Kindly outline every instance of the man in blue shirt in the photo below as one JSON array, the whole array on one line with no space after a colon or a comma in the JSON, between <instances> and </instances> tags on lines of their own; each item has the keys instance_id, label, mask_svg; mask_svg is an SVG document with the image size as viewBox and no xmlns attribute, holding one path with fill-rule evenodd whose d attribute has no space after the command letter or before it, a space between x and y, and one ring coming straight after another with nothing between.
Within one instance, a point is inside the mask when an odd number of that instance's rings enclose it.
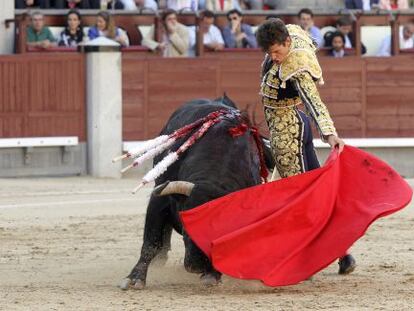
<instances>
[{"instance_id":1,"label":"man in blue shirt","mask_svg":"<svg viewBox=\"0 0 414 311\"><path fill-rule=\"evenodd\" d=\"M242 13L236 9L231 9L227 14L227 16L229 23L228 25L224 27L222 32L226 48L256 48L257 44L255 36L250 26L246 24L242 23Z\"/></svg>"},{"instance_id":2,"label":"man in blue shirt","mask_svg":"<svg viewBox=\"0 0 414 311\"><path fill-rule=\"evenodd\" d=\"M314 25L313 16L314 16L313 12L309 9L307 8L303 8L298 12L299 24L302 29L309 33L310 35L316 43L318 48L322 47L323 45L323 37L319 28L315 26Z\"/></svg>"}]
</instances>

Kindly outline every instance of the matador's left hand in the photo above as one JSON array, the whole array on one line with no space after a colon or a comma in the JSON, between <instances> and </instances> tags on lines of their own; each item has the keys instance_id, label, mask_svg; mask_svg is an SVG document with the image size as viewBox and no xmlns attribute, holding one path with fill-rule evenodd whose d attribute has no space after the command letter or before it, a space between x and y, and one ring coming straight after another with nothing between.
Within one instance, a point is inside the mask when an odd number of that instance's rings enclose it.
<instances>
[{"instance_id":1,"label":"matador's left hand","mask_svg":"<svg viewBox=\"0 0 414 311\"><path fill-rule=\"evenodd\" d=\"M343 150L345 144L343 140L337 136L335 135L330 135L327 137L327 141L329 145L330 145L332 150L336 147L338 147L338 150L340 154Z\"/></svg>"}]
</instances>

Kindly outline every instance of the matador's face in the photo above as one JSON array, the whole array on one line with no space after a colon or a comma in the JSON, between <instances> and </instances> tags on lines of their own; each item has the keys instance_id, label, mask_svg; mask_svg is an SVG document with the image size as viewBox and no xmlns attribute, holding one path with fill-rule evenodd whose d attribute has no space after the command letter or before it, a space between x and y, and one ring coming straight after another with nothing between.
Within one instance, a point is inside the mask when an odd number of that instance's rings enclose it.
<instances>
[{"instance_id":1,"label":"matador's face","mask_svg":"<svg viewBox=\"0 0 414 311\"><path fill-rule=\"evenodd\" d=\"M270 47L267 52L270 57L274 63L279 64L281 64L289 54L291 42L291 38L289 36L284 43L280 44L276 43L270 46Z\"/></svg>"}]
</instances>

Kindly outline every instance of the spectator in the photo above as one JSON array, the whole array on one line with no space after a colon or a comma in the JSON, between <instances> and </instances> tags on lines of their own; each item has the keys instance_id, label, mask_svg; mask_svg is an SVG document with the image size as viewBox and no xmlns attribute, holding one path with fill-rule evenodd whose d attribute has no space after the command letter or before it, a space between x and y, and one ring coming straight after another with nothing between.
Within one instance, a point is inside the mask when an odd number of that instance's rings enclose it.
<instances>
[{"instance_id":1,"label":"spectator","mask_svg":"<svg viewBox=\"0 0 414 311\"><path fill-rule=\"evenodd\" d=\"M89 4L89 8L92 9L100 9L101 7L101 0L89 0ZM88 1L88 0L85 0L87 1Z\"/></svg>"},{"instance_id":2,"label":"spectator","mask_svg":"<svg viewBox=\"0 0 414 311\"><path fill-rule=\"evenodd\" d=\"M120 0L120 1L122 4L122 9L127 10L132 10L151 9L155 11L159 10L158 9L158 6L155 0Z\"/></svg>"},{"instance_id":3,"label":"spectator","mask_svg":"<svg viewBox=\"0 0 414 311\"><path fill-rule=\"evenodd\" d=\"M263 0L240 0L240 4L243 10L263 10Z\"/></svg>"},{"instance_id":4,"label":"spectator","mask_svg":"<svg viewBox=\"0 0 414 311\"><path fill-rule=\"evenodd\" d=\"M352 49L350 48L355 48L355 37L353 33L352 32L353 23L352 19L348 16L342 16L337 20L336 25L336 29L344 35L345 41L345 48ZM325 46L330 47L332 47L332 39L331 37L334 32L331 32L331 31L326 33L324 37L325 45ZM366 48L363 43L362 46L362 54L366 54Z\"/></svg>"},{"instance_id":5,"label":"spectator","mask_svg":"<svg viewBox=\"0 0 414 311\"><path fill-rule=\"evenodd\" d=\"M59 9L70 8L93 9L98 9L100 6L100 0L15 0L15 8L20 9L30 7L38 7L42 9L47 9L54 8ZM107 0L110 1L112 0Z\"/></svg>"},{"instance_id":6,"label":"spectator","mask_svg":"<svg viewBox=\"0 0 414 311\"><path fill-rule=\"evenodd\" d=\"M307 8L305 8L300 10L298 14L299 22L301 28L308 32L312 38L313 38L316 43L317 47L322 47L323 45L323 38L320 30L318 27L314 26L314 22L313 19L314 15L312 11Z\"/></svg>"},{"instance_id":7,"label":"spectator","mask_svg":"<svg viewBox=\"0 0 414 311\"><path fill-rule=\"evenodd\" d=\"M361 10L368 11L372 9L380 7L379 6L379 0L345 0L345 7L348 9L356 9Z\"/></svg>"},{"instance_id":8,"label":"spectator","mask_svg":"<svg viewBox=\"0 0 414 311\"><path fill-rule=\"evenodd\" d=\"M65 0L67 4L66 4L68 8L73 9L73 8L86 9L90 9L94 8L92 5L92 0Z\"/></svg>"},{"instance_id":9,"label":"spectator","mask_svg":"<svg viewBox=\"0 0 414 311\"><path fill-rule=\"evenodd\" d=\"M31 25L27 29L27 44L28 46L44 48L48 48L56 45L56 40L51 32L49 28L44 25L44 17L42 13L38 12L34 12L31 17Z\"/></svg>"},{"instance_id":10,"label":"spectator","mask_svg":"<svg viewBox=\"0 0 414 311\"><path fill-rule=\"evenodd\" d=\"M198 1L196 0L167 0L167 8L170 9L177 11L177 12L182 10L193 11L197 11L198 9Z\"/></svg>"},{"instance_id":11,"label":"spectator","mask_svg":"<svg viewBox=\"0 0 414 311\"><path fill-rule=\"evenodd\" d=\"M175 10L167 9L162 16L163 31L162 40L160 43L155 41L154 39L155 32L154 27L152 27L147 37L143 38L142 45L146 46L154 51L157 50L161 52L164 57L184 57L188 56L189 42L189 32L187 27L177 21L177 16Z\"/></svg>"},{"instance_id":12,"label":"spectator","mask_svg":"<svg viewBox=\"0 0 414 311\"><path fill-rule=\"evenodd\" d=\"M39 6L39 4L37 0L15 0L15 8L18 9L22 9L34 7Z\"/></svg>"},{"instance_id":13,"label":"spectator","mask_svg":"<svg viewBox=\"0 0 414 311\"><path fill-rule=\"evenodd\" d=\"M67 0L65 1L68 8L73 9L77 7L80 7L81 2L82 4L86 3L85 1L77 0ZM84 8L83 6L82 8Z\"/></svg>"},{"instance_id":14,"label":"spectator","mask_svg":"<svg viewBox=\"0 0 414 311\"><path fill-rule=\"evenodd\" d=\"M70 8L71 9L75 8L84 9L99 9L101 6L101 0L54 0L57 1L63 1L66 3L66 7ZM107 2L108 3L113 0L106 0ZM43 1L51 1L49 0L40 0ZM58 8L62 8L62 6L61 6Z\"/></svg>"},{"instance_id":15,"label":"spectator","mask_svg":"<svg viewBox=\"0 0 414 311\"><path fill-rule=\"evenodd\" d=\"M106 2L100 4L101 7L99 8L102 10L113 9L118 10L122 10L124 9L124 5L122 0L103 0L107 2L105 3Z\"/></svg>"},{"instance_id":16,"label":"spectator","mask_svg":"<svg viewBox=\"0 0 414 311\"><path fill-rule=\"evenodd\" d=\"M228 11L227 16L229 23L223 30L223 36L226 48L257 48L257 42L255 37L250 26L242 22L243 17L241 12L236 9Z\"/></svg>"},{"instance_id":17,"label":"spectator","mask_svg":"<svg viewBox=\"0 0 414 311\"><path fill-rule=\"evenodd\" d=\"M214 25L215 16L213 12L208 10L204 10L200 15L201 19L200 26L200 30L203 34L203 42L204 46L210 50L214 51L218 51L224 49L224 41L221 33L218 27Z\"/></svg>"},{"instance_id":18,"label":"spectator","mask_svg":"<svg viewBox=\"0 0 414 311\"><path fill-rule=\"evenodd\" d=\"M52 8L61 9L65 8L65 5L67 0L15 0L15 6L18 10L19 9L30 7L38 7L42 9L47 9Z\"/></svg>"},{"instance_id":19,"label":"spectator","mask_svg":"<svg viewBox=\"0 0 414 311\"><path fill-rule=\"evenodd\" d=\"M108 13L110 12L102 11L97 14L96 26L91 27L88 32L88 37L92 40L99 37L103 36L116 41L123 46L129 46L128 38L124 32L120 28L116 27L113 17Z\"/></svg>"},{"instance_id":20,"label":"spectator","mask_svg":"<svg viewBox=\"0 0 414 311\"><path fill-rule=\"evenodd\" d=\"M224 41L221 33L219 29L214 24L214 20L215 16L213 12L208 10L205 10L200 13L201 22L200 20L200 30L203 35L203 47L213 51L218 51L224 49ZM196 46L196 26L189 26L190 40L189 56L193 57L196 53L195 54Z\"/></svg>"},{"instance_id":21,"label":"spectator","mask_svg":"<svg viewBox=\"0 0 414 311\"><path fill-rule=\"evenodd\" d=\"M405 25L400 33L400 49L405 49L414 48L414 42L413 38L414 30L414 25L413 23L409 23ZM379 51L378 50L377 56L391 56L391 35L385 37L381 44Z\"/></svg>"},{"instance_id":22,"label":"spectator","mask_svg":"<svg viewBox=\"0 0 414 311\"><path fill-rule=\"evenodd\" d=\"M380 9L389 10L394 10L409 9L408 0L380 0L379 5Z\"/></svg>"},{"instance_id":23,"label":"spectator","mask_svg":"<svg viewBox=\"0 0 414 311\"><path fill-rule=\"evenodd\" d=\"M344 47L345 47L345 38L343 34L341 32L337 31L333 33L331 37L332 43L332 48L330 51L329 55L336 58L341 58L347 55L346 54Z\"/></svg>"},{"instance_id":24,"label":"spectator","mask_svg":"<svg viewBox=\"0 0 414 311\"><path fill-rule=\"evenodd\" d=\"M284 10L288 8L289 6L289 0L263 0L263 9L266 10Z\"/></svg>"},{"instance_id":25,"label":"spectator","mask_svg":"<svg viewBox=\"0 0 414 311\"><path fill-rule=\"evenodd\" d=\"M81 20L81 16L79 12L75 10L71 10L67 13L66 24L65 29L61 32L59 42L59 46L75 47L84 40L84 35L83 28Z\"/></svg>"},{"instance_id":26,"label":"spectator","mask_svg":"<svg viewBox=\"0 0 414 311\"><path fill-rule=\"evenodd\" d=\"M217 12L226 12L232 9L237 9L241 12L241 8L239 3L238 0L205 0L205 5L207 10Z\"/></svg>"},{"instance_id":27,"label":"spectator","mask_svg":"<svg viewBox=\"0 0 414 311\"><path fill-rule=\"evenodd\" d=\"M198 0L198 9L201 10L205 10L206 8L206 0Z\"/></svg>"}]
</instances>

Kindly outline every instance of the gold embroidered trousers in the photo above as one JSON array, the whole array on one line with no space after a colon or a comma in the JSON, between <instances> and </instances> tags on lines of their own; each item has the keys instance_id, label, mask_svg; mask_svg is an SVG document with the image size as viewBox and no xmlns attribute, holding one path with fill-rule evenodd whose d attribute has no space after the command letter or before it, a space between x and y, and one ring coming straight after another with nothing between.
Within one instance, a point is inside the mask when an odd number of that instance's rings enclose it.
<instances>
[{"instance_id":1,"label":"gold embroidered trousers","mask_svg":"<svg viewBox=\"0 0 414 311\"><path fill-rule=\"evenodd\" d=\"M316 156L313 146L312 135L309 118L295 106L291 106L287 108L272 108L264 106L265 117L270 131L270 139L273 155L277 169L281 177L287 177L299 174L312 169L319 167L319 163Z\"/></svg>"}]
</instances>

